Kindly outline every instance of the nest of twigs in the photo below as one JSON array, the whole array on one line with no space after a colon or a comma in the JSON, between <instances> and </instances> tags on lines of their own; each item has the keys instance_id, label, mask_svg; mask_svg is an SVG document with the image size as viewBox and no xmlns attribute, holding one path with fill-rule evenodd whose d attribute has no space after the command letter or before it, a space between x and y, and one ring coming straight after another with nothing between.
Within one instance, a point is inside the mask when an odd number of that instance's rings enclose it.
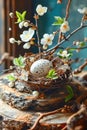
<instances>
[{"instance_id":1,"label":"nest of twigs","mask_svg":"<svg viewBox=\"0 0 87 130\"><path fill-rule=\"evenodd\" d=\"M40 91L38 90L50 89L55 88L62 84L63 82L66 83L68 81L71 74L71 70L68 62L67 64L63 62L60 58L57 57L59 56L55 57L53 55L47 56L43 55L42 57L42 54L36 54L38 55L34 54L25 54L26 62L25 60L26 65L24 69L28 71L29 71L29 76L28 81L24 81L19 78L18 80L22 81L20 82L25 82L29 87L31 90L36 90ZM31 74L30 71L30 67L33 63L34 62L39 59L40 59L40 55L42 59L43 58L51 61L53 65L53 68L56 72L58 76L58 78L56 79L46 78L45 76L41 77L37 77ZM20 77L21 73L21 69L20 68L16 68L16 72L15 70L17 77ZM32 62L31 59L31 58L34 58Z\"/></svg>"}]
</instances>

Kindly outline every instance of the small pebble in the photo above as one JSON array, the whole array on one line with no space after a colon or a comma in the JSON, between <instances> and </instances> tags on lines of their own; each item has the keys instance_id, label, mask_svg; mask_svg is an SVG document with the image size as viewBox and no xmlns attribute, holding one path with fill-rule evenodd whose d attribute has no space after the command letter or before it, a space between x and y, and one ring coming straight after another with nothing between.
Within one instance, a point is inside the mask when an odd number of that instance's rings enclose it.
<instances>
[{"instance_id":1,"label":"small pebble","mask_svg":"<svg viewBox=\"0 0 87 130\"><path fill-rule=\"evenodd\" d=\"M33 96L38 97L39 96L39 92L37 91L33 91L32 94Z\"/></svg>"},{"instance_id":2,"label":"small pebble","mask_svg":"<svg viewBox=\"0 0 87 130\"><path fill-rule=\"evenodd\" d=\"M9 82L8 85L9 87L13 88L15 84L14 82Z\"/></svg>"}]
</instances>

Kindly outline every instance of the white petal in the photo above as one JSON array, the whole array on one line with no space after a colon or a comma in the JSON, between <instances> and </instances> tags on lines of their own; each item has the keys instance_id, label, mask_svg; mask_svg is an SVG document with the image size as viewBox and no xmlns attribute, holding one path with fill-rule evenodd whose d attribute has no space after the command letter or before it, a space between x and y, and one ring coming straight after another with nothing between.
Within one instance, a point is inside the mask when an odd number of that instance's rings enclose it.
<instances>
[{"instance_id":1,"label":"white petal","mask_svg":"<svg viewBox=\"0 0 87 130\"><path fill-rule=\"evenodd\" d=\"M30 44L31 43L25 43L23 46L24 49L29 49L31 47Z\"/></svg>"},{"instance_id":2,"label":"white petal","mask_svg":"<svg viewBox=\"0 0 87 130\"><path fill-rule=\"evenodd\" d=\"M36 8L36 11L41 8L42 8L42 5L40 4L38 4Z\"/></svg>"},{"instance_id":3,"label":"white petal","mask_svg":"<svg viewBox=\"0 0 87 130\"><path fill-rule=\"evenodd\" d=\"M52 34L50 34L51 41L52 40L54 39L54 35Z\"/></svg>"},{"instance_id":4,"label":"white petal","mask_svg":"<svg viewBox=\"0 0 87 130\"><path fill-rule=\"evenodd\" d=\"M41 40L41 44L44 45L46 41L43 37Z\"/></svg>"},{"instance_id":5,"label":"white petal","mask_svg":"<svg viewBox=\"0 0 87 130\"><path fill-rule=\"evenodd\" d=\"M19 27L21 30L24 24L24 21L23 21L19 23Z\"/></svg>"},{"instance_id":6,"label":"white petal","mask_svg":"<svg viewBox=\"0 0 87 130\"><path fill-rule=\"evenodd\" d=\"M87 14L87 7L82 8L84 9L78 9L78 12L82 14Z\"/></svg>"},{"instance_id":7,"label":"white petal","mask_svg":"<svg viewBox=\"0 0 87 130\"><path fill-rule=\"evenodd\" d=\"M43 36L44 38L48 38L49 36L49 34L44 34Z\"/></svg>"},{"instance_id":8,"label":"white petal","mask_svg":"<svg viewBox=\"0 0 87 130\"><path fill-rule=\"evenodd\" d=\"M23 31L23 32L20 36L20 37L23 42L27 42L32 38L34 34L34 30L30 28L29 29L28 31Z\"/></svg>"},{"instance_id":9,"label":"white petal","mask_svg":"<svg viewBox=\"0 0 87 130\"><path fill-rule=\"evenodd\" d=\"M45 13L47 12L47 7L43 7L44 14Z\"/></svg>"},{"instance_id":10,"label":"white petal","mask_svg":"<svg viewBox=\"0 0 87 130\"><path fill-rule=\"evenodd\" d=\"M32 38L34 34L34 30L31 28L29 28L29 35L30 33Z\"/></svg>"},{"instance_id":11,"label":"white petal","mask_svg":"<svg viewBox=\"0 0 87 130\"><path fill-rule=\"evenodd\" d=\"M52 41L51 41L46 44L51 45L52 45Z\"/></svg>"}]
</instances>

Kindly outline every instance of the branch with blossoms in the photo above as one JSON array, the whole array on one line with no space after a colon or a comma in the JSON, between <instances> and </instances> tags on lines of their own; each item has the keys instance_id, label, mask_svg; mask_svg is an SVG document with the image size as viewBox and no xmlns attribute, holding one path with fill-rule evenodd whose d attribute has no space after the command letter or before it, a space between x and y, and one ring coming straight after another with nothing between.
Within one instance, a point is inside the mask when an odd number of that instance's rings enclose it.
<instances>
[{"instance_id":1,"label":"branch with blossoms","mask_svg":"<svg viewBox=\"0 0 87 130\"><path fill-rule=\"evenodd\" d=\"M29 20L26 20L26 11L25 11L21 13L17 11L16 12L17 21L16 22L19 26L19 27L21 30L24 26L25 30L20 35L20 40L16 40L15 38L11 38L10 37L9 42L13 44L16 43L19 45L23 43L23 48L26 49L30 49L31 46L38 46L38 52L41 53L43 52L43 55L47 55L55 53L59 48L64 48L60 45L62 45L72 37L75 33L84 28L87 27L87 7L85 7L82 9L78 9L78 12L82 14L83 17L82 18L80 24L80 26L78 27L70 33L71 34L66 35L70 30L70 28L68 20L70 7L72 0L68 0L68 1L66 9L66 13L65 18L61 18L60 16L55 16L55 22L53 24L54 26L58 26L58 30L55 31L50 34L43 34L43 36L40 40L38 28L38 21L40 18L41 17L47 13L48 9L48 8L41 5L42 4L37 5L36 10L34 17L35 21L36 24L31 23ZM82 41L80 41L77 46L77 44L72 45L74 44L70 45L75 47L67 47L64 49L58 51L57 54L60 58L64 58L66 59L70 58L72 54L71 55L71 50L75 51L80 50L86 48L86 42ZM47 48L50 47L52 45L56 35L59 34L58 37L58 43L54 46L49 49ZM36 33L37 39L37 44L35 43L35 39L34 37ZM10 17L12 18L14 17L13 13L9 13ZM63 2L58 0L57 2L59 3L63 3Z\"/></svg>"}]
</instances>

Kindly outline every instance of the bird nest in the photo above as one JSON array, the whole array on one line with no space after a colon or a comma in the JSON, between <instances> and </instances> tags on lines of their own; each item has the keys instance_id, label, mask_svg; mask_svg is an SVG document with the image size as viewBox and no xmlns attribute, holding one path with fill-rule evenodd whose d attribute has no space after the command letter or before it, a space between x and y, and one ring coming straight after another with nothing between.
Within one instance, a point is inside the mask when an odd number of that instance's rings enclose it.
<instances>
[{"instance_id":1,"label":"bird nest","mask_svg":"<svg viewBox=\"0 0 87 130\"><path fill-rule=\"evenodd\" d=\"M43 55L43 56L42 58L41 55L42 54L25 54L25 65L24 69L22 69L18 67L16 67L16 70L14 72L17 77L17 80L23 82L32 90L39 90L37 91L47 89L57 88L58 86L63 84L64 83L68 82L69 79L71 74L71 69L69 65L69 63L64 63L63 60L60 59L60 58L52 56L53 55L47 56ZM31 74L30 69L31 65L40 58L40 56L41 58L42 59L46 59L52 62L53 68L53 70L55 70L57 78L47 78L45 74L45 76L40 76L42 77L35 76ZM25 81L19 77L22 77L24 71L27 71L28 73L28 79L29 80Z\"/></svg>"}]
</instances>

